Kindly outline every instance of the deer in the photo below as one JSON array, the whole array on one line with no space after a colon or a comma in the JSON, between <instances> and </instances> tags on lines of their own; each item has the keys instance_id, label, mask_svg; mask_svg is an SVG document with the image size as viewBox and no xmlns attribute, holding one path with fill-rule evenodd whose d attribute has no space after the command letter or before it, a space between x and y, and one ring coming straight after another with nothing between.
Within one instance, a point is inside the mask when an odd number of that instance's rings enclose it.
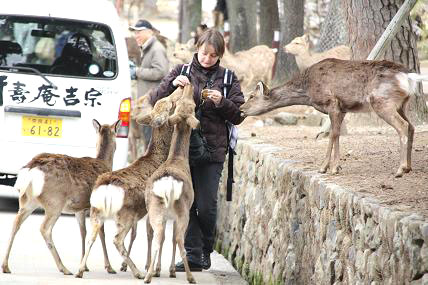
<instances>
[{"instance_id":1,"label":"deer","mask_svg":"<svg viewBox=\"0 0 428 285\"><path fill-rule=\"evenodd\" d=\"M284 51L294 55L296 60L297 65L300 71L303 71L312 65L324 59L329 58L334 58L346 60L351 60L352 51L348 46L342 45L337 46L333 48L320 53L311 52L309 48L309 35L302 35L304 36L294 38L291 42L283 47Z\"/></svg>"},{"instance_id":2,"label":"deer","mask_svg":"<svg viewBox=\"0 0 428 285\"><path fill-rule=\"evenodd\" d=\"M136 101L132 106L130 115L131 115L129 130L129 135L128 137L130 153L131 161L135 161L138 157L140 152L139 149L139 142L141 149L146 150L150 141L150 140L142 130L141 126L136 123L136 119L140 114L144 114L146 111L146 105L148 104L146 95L150 95L152 88L143 96L139 97Z\"/></svg>"},{"instance_id":3,"label":"deer","mask_svg":"<svg viewBox=\"0 0 428 285\"><path fill-rule=\"evenodd\" d=\"M80 228L82 244L82 259L85 251L85 239L86 235L85 214L90 207L90 194L97 178L101 174L112 170L113 158L116 147L115 136L121 123L120 119L112 125L101 125L95 118L92 122L97 134L96 158L86 157L78 158L60 154L44 153L37 155L20 170L14 187L19 191L19 210L15 218L11 235L2 267L3 273L11 273L8 264L9 257L15 236L22 224L36 208L41 207L45 210L45 217L40 229L42 235L56 263L58 270L65 275L71 275L71 273L63 264L52 239L52 230L61 213L74 213ZM100 233L104 255L105 268L110 273L115 273L110 264L105 243L104 228L100 228ZM85 271L89 270L84 263L83 267Z\"/></svg>"},{"instance_id":4,"label":"deer","mask_svg":"<svg viewBox=\"0 0 428 285\"><path fill-rule=\"evenodd\" d=\"M184 246L184 239L189 220L189 214L194 198L194 193L191 176L189 162L189 147L191 130L198 127L199 122L195 117L195 105L193 97L193 87L189 84L184 87L182 98L177 101L177 105L174 113L168 120L171 125L174 125L174 130L167 160L152 174L147 183L145 194L146 203L148 214L147 232L149 240L148 245L148 253L152 252L152 240L154 236L155 245L153 252L153 261L150 254L146 263L150 264L147 274L144 280L145 283L150 283L153 276L159 276L161 267L161 255L165 232L166 221L170 217L174 220L173 229L173 250L171 263L169 271L172 278L176 278L175 265L175 261L176 245L178 245L185 268L187 279L189 283L196 283L196 282L190 271ZM154 269L156 257L158 260L156 271Z\"/></svg>"},{"instance_id":5,"label":"deer","mask_svg":"<svg viewBox=\"0 0 428 285\"><path fill-rule=\"evenodd\" d=\"M324 114L328 114L331 121L331 126L326 156L319 170L320 173L325 173L330 166L332 174L337 174L339 170L339 145L340 127L347 112L366 112L373 111L381 118L395 129L398 134L400 143L400 165L394 176L398 178L411 171L411 156L414 133L414 127L407 117L406 112L410 96L417 95L417 82L428 80L428 76L410 72L404 66L386 60L378 61L356 61L333 59L326 59L313 65L283 85L270 89L263 82L259 82L254 92L250 95L248 100L240 108L242 116L253 116L262 114L277 108L294 105L304 105L311 106ZM334 146L333 158L331 160L331 154Z\"/></svg>"},{"instance_id":6,"label":"deer","mask_svg":"<svg viewBox=\"0 0 428 285\"><path fill-rule=\"evenodd\" d=\"M144 124L150 124L153 129L152 137L147 150L144 155L125 168L101 175L97 180L93 189L90 200L90 219L92 232L87 242L87 249L81 262L79 270L75 277L82 278L85 270L85 265L92 246L106 219L111 217L116 223L117 232L114 239L114 243L118 251L124 260L120 270L125 271L129 265L134 277L138 279L144 278L144 274L136 267L130 256L132 245L136 237L137 224L147 213L145 201L145 197L146 181L167 158L172 136L172 129L168 123L168 119L171 113L175 108L175 102L182 96L182 90L178 87L171 95L156 102L155 106L151 107L149 95L143 96L142 102L145 107L136 118L137 123ZM130 242L128 250L125 249L124 239L132 227Z\"/></svg>"},{"instance_id":7,"label":"deer","mask_svg":"<svg viewBox=\"0 0 428 285\"><path fill-rule=\"evenodd\" d=\"M268 83L271 81L273 64L275 59L275 55L272 49L265 45L258 45L248 50L240 51L233 54L226 48L223 56L221 60L221 66L233 70L241 84L243 90L248 91L253 90L253 86L259 81L261 80ZM177 44L172 57L184 63L188 63L193 59L194 52L190 47L185 44Z\"/></svg>"}]
</instances>

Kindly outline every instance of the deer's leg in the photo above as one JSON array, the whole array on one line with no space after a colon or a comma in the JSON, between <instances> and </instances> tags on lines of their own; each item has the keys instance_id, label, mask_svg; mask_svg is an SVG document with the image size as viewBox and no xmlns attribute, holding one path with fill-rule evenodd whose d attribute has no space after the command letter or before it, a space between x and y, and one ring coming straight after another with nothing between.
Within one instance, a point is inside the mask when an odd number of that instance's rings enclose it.
<instances>
[{"instance_id":1,"label":"deer's leg","mask_svg":"<svg viewBox=\"0 0 428 285\"><path fill-rule=\"evenodd\" d=\"M414 130L413 126L404 119L395 108L393 104L388 105L382 104L376 104L376 102L371 104L375 111L382 119L393 127L397 132L399 136L400 140L400 165L394 177L402 177L403 173L408 173L411 169L409 164L410 158L408 158L409 148L409 135L411 132L411 143L413 143L413 136ZM411 152L411 145L410 150Z\"/></svg>"},{"instance_id":2,"label":"deer's leg","mask_svg":"<svg viewBox=\"0 0 428 285\"><path fill-rule=\"evenodd\" d=\"M129 256L128 253L125 248L124 244L124 240L131 227L131 224L129 220L131 218L129 217L122 218L118 217L120 218L116 221L117 229L117 233L114 239L114 243L118 251L124 260L130 268L135 278L140 279L144 278L144 274L140 271L137 268Z\"/></svg>"},{"instance_id":3,"label":"deer's leg","mask_svg":"<svg viewBox=\"0 0 428 285\"><path fill-rule=\"evenodd\" d=\"M97 216L97 213L92 207L91 212L91 219L92 232L89 240L88 240L85 254L82 260L81 261L79 269L75 276L77 278L82 278L83 274L85 270L87 260L91 249L93 244L94 243L99 232L104 222L101 218Z\"/></svg>"},{"instance_id":4,"label":"deer's leg","mask_svg":"<svg viewBox=\"0 0 428 285\"><path fill-rule=\"evenodd\" d=\"M411 171L411 159L413 143L415 129L408 118L405 113L407 103L403 106L403 108L399 109L398 112L403 119L408 123L408 135L407 154L407 161L406 170L407 172Z\"/></svg>"},{"instance_id":5,"label":"deer's leg","mask_svg":"<svg viewBox=\"0 0 428 285\"><path fill-rule=\"evenodd\" d=\"M76 211L75 216L79 226L81 237L81 246L82 250L81 259L82 261L85 253L85 242L86 236L87 230L86 232L85 217L86 211L84 210L78 212L77 213ZM89 270L86 264L85 265L85 271L89 271Z\"/></svg>"},{"instance_id":6,"label":"deer's leg","mask_svg":"<svg viewBox=\"0 0 428 285\"><path fill-rule=\"evenodd\" d=\"M134 223L131 229L130 244L129 242L128 251L128 256L130 256L130 254L132 247L134 240L135 242L137 227L137 223ZM122 262L121 268L120 270L124 272L128 271L127 270L127 264L124 262Z\"/></svg>"},{"instance_id":7,"label":"deer's leg","mask_svg":"<svg viewBox=\"0 0 428 285\"><path fill-rule=\"evenodd\" d=\"M46 209L44 222L42 224L40 230L42 235L45 240L47 246L51 252L52 256L53 256L58 269L61 272L65 275L70 275L72 274L63 264L57 251L52 239L52 231L53 227L60 216L62 207L54 210Z\"/></svg>"},{"instance_id":8,"label":"deer's leg","mask_svg":"<svg viewBox=\"0 0 428 285\"><path fill-rule=\"evenodd\" d=\"M181 257L183 261L186 273L186 276L189 283L196 283L196 282L190 270L184 245L184 239L186 230L188 225L189 217L188 213L177 219L176 224L177 222L176 233L176 241L179 248Z\"/></svg>"},{"instance_id":9,"label":"deer's leg","mask_svg":"<svg viewBox=\"0 0 428 285\"><path fill-rule=\"evenodd\" d=\"M176 277L175 262L176 248L177 240L176 242L177 230L176 232L177 225L176 221L174 221L173 228L172 247L172 257L171 264L169 269L170 273L170 278L174 278Z\"/></svg>"},{"instance_id":10,"label":"deer's leg","mask_svg":"<svg viewBox=\"0 0 428 285\"><path fill-rule=\"evenodd\" d=\"M153 229L150 223L149 217L146 218L146 223L147 241L148 245L147 250L147 257L146 264L145 268L148 273L149 267L150 269L151 259L152 244L153 238Z\"/></svg>"},{"instance_id":11,"label":"deer's leg","mask_svg":"<svg viewBox=\"0 0 428 285\"><path fill-rule=\"evenodd\" d=\"M161 267L161 262L162 252L163 244L165 239L165 235L166 221L162 224L163 229L160 234L161 234L161 240L159 249L158 258L157 264L155 270L155 277L160 277Z\"/></svg>"},{"instance_id":12,"label":"deer's leg","mask_svg":"<svg viewBox=\"0 0 428 285\"><path fill-rule=\"evenodd\" d=\"M149 269L146 276L144 280L145 283L150 283L152 279L152 277L156 275L156 273L154 269L155 265L156 259L161 259L161 248L163 244L165 228L165 223L163 220L163 215L151 215L149 214L150 223L154 231L154 240L155 242L153 250L153 258L151 261ZM158 264L159 266L159 262L158 260Z\"/></svg>"},{"instance_id":13,"label":"deer's leg","mask_svg":"<svg viewBox=\"0 0 428 285\"><path fill-rule=\"evenodd\" d=\"M339 140L341 128L342 123L346 113L338 112L339 113L335 114L333 121L332 119L331 135L333 142L333 157L331 165L331 168L332 174L337 174L339 171L340 150L339 147Z\"/></svg>"},{"instance_id":14,"label":"deer's leg","mask_svg":"<svg viewBox=\"0 0 428 285\"><path fill-rule=\"evenodd\" d=\"M33 204L29 205L29 204L20 208L16 216L14 221L12 230L5 256L3 261L2 268L3 273L11 273L11 272L8 265L8 261L13 242L16 234L20 228L22 224L28 217L37 207L37 206ZM24 203L20 203L21 206Z\"/></svg>"},{"instance_id":15,"label":"deer's leg","mask_svg":"<svg viewBox=\"0 0 428 285\"><path fill-rule=\"evenodd\" d=\"M111 274L116 274L116 272L112 267L110 263L108 255L107 250L105 239L105 236L104 223L103 223L100 228L99 232L100 238L102 244L104 259L104 266L107 272Z\"/></svg>"}]
</instances>

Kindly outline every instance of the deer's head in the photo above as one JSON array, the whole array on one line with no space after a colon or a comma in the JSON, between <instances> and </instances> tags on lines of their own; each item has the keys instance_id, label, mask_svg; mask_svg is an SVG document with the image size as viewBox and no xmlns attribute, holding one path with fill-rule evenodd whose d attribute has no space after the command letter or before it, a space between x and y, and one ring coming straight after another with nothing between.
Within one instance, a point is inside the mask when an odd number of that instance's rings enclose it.
<instances>
[{"instance_id":1,"label":"deer's head","mask_svg":"<svg viewBox=\"0 0 428 285\"><path fill-rule=\"evenodd\" d=\"M269 92L270 90L268 86L261 81L257 85L255 90L251 92L248 96L248 100L244 104L240 106L241 116L245 117L248 116L252 116L259 115L266 112L266 109L273 105L272 99Z\"/></svg>"},{"instance_id":2,"label":"deer's head","mask_svg":"<svg viewBox=\"0 0 428 285\"><path fill-rule=\"evenodd\" d=\"M96 145L96 150L97 156L102 151L104 152L108 152L109 145L111 147L110 149L114 152L116 148L116 135L120 126L121 126L121 120L117 120L116 122L111 125L105 124L106 125L102 125L95 119L93 119L93 125L98 137Z\"/></svg>"},{"instance_id":3,"label":"deer's head","mask_svg":"<svg viewBox=\"0 0 428 285\"><path fill-rule=\"evenodd\" d=\"M132 118L137 118L142 116L151 112L153 108L150 103L150 100L149 93L151 90L150 91L136 100L135 105L134 103L131 110L131 114L130 114Z\"/></svg>"},{"instance_id":4,"label":"deer's head","mask_svg":"<svg viewBox=\"0 0 428 285\"><path fill-rule=\"evenodd\" d=\"M176 101L180 98L183 92L183 88L178 88L169 96L158 100L152 110L148 113L142 114L136 118L137 123L141 124L150 125L155 128L158 128L163 125L167 122L169 117L174 110L176 105Z\"/></svg>"},{"instance_id":5,"label":"deer's head","mask_svg":"<svg viewBox=\"0 0 428 285\"><path fill-rule=\"evenodd\" d=\"M306 33L306 35L302 35L304 36L294 38L290 43L285 46L284 47L284 51L291 54L295 55L299 55L302 54L308 50L309 50L309 37Z\"/></svg>"},{"instance_id":6,"label":"deer's head","mask_svg":"<svg viewBox=\"0 0 428 285\"><path fill-rule=\"evenodd\" d=\"M198 127L199 123L195 116L195 108L196 106L193 98L193 94L194 90L192 85L188 83L183 89L183 94L181 98L177 101L175 110L173 115L169 119L169 124L172 125L177 124L182 121L186 121L187 125L194 129Z\"/></svg>"},{"instance_id":7,"label":"deer's head","mask_svg":"<svg viewBox=\"0 0 428 285\"><path fill-rule=\"evenodd\" d=\"M175 48L172 56L182 61L183 62L188 62L192 60L193 55L195 51L194 48L186 44L184 44L176 43Z\"/></svg>"}]
</instances>

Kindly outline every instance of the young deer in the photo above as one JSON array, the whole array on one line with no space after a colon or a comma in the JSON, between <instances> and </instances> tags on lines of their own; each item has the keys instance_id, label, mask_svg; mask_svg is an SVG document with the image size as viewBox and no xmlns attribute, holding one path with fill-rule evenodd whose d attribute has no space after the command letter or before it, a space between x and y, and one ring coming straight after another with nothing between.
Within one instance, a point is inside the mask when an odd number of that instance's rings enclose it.
<instances>
[{"instance_id":1,"label":"young deer","mask_svg":"<svg viewBox=\"0 0 428 285\"><path fill-rule=\"evenodd\" d=\"M194 194L188 158L190 138L191 130L197 127L199 122L195 117L195 105L193 97L193 87L189 84L184 87L182 98L177 101L177 105L174 113L169 119L169 123L174 126L174 130L170 148L167 160L155 171L147 182L146 195L146 202L148 213L147 231L149 240L148 245L148 253L151 253L151 247L154 231L155 245L152 262L149 254L147 262L150 266L144 281L149 284L153 276L159 276L161 267L161 254L164 238L166 221L170 217L174 220L173 237L173 248L172 259L170 267L170 277L175 277L175 252L177 243L184 263L188 282L191 283L196 283L190 271L184 246L184 238L189 220L189 211L194 199ZM154 264L157 257L158 261L155 273Z\"/></svg>"},{"instance_id":2,"label":"young deer","mask_svg":"<svg viewBox=\"0 0 428 285\"><path fill-rule=\"evenodd\" d=\"M59 271L67 275L72 273L63 265L52 239L52 230L61 213L74 213L79 223L82 241L82 259L85 251L85 238L86 234L85 219L85 213L90 207L89 200L93 185L100 174L111 171L116 144L115 139L117 130L120 125L120 120L112 125L101 125L94 118L93 125L98 135L97 142L97 151L96 158L85 157L77 158L64 155L43 153L36 156L19 172L15 187L19 192L19 210L15 219L7 251L2 267L4 273L10 273L8 260L15 235L24 221L36 208L41 207L45 210L45 218L40 230L45 241L54 258ZM106 268L109 273L114 273L108 259L104 236L104 228L101 236ZM87 270L86 263L83 268Z\"/></svg>"},{"instance_id":3,"label":"young deer","mask_svg":"<svg viewBox=\"0 0 428 285\"><path fill-rule=\"evenodd\" d=\"M145 201L145 195L146 181L167 158L172 135L172 129L167 122L172 110L175 108L175 103L182 94L182 89L179 88L168 97L159 100L151 110L148 96L144 96L143 104L147 108L136 119L138 123L150 124L153 128L152 138L146 153L129 166L123 169L101 175L97 180L90 199L91 204L90 217L92 228L92 233L88 242L87 250L83 259L76 277L82 278L86 262L92 246L106 218L114 218L117 229L117 233L114 240L114 244L124 260L121 270L126 271L127 264L135 277L140 279L144 278L143 273L138 270L129 256L133 242L136 236L137 222L144 217L147 213ZM127 252L124 245L124 238L132 227L130 244Z\"/></svg>"},{"instance_id":4,"label":"young deer","mask_svg":"<svg viewBox=\"0 0 428 285\"><path fill-rule=\"evenodd\" d=\"M311 52L309 48L309 35L302 35L304 36L294 38L291 42L284 47L284 51L291 54L295 55L296 62L300 71L303 71L312 65L324 59L331 58L335 58L345 60L349 60L352 54L351 50L348 46L340 45L320 53Z\"/></svg>"},{"instance_id":5,"label":"young deer","mask_svg":"<svg viewBox=\"0 0 428 285\"><path fill-rule=\"evenodd\" d=\"M417 81L428 80L428 76L423 76L415 73L411 73L403 66L387 61L351 61L335 59L326 59L312 66L285 84L271 90L261 82L257 86L255 93L251 95L246 103L241 106L242 116L249 116L259 115L277 108L294 105L305 105L312 106L319 111L329 115L331 122L331 127L328 147L326 157L319 171L324 174L330 165L331 153L334 145L334 153L331 165L332 174L336 174L339 170L339 143L340 127L347 112L368 112L372 110L380 117L397 131L400 139L400 165L395 176L400 177L411 170L411 156L414 128L406 116L405 111L411 95L416 93Z\"/></svg>"}]
</instances>

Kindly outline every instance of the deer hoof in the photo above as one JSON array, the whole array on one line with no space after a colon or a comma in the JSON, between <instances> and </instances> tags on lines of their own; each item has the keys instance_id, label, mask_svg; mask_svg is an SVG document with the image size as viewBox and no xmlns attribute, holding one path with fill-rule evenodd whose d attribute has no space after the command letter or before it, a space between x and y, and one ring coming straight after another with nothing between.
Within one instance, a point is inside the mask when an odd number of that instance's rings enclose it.
<instances>
[{"instance_id":1,"label":"deer hoof","mask_svg":"<svg viewBox=\"0 0 428 285\"><path fill-rule=\"evenodd\" d=\"M9 269L8 265L3 265L2 268L3 273L11 273L10 269Z\"/></svg>"},{"instance_id":2,"label":"deer hoof","mask_svg":"<svg viewBox=\"0 0 428 285\"><path fill-rule=\"evenodd\" d=\"M144 280L144 283L151 283L151 279L152 279L149 273Z\"/></svg>"},{"instance_id":3,"label":"deer hoof","mask_svg":"<svg viewBox=\"0 0 428 285\"><path fill-rule=\"evenodd\" d=\"M140 272L136 272L138 273L134 274L134 277L138 279L144 279L144 274Z\"/></svg>"},{"instance_id":4,"label":"deer hoof","mask_svg":"<svg viewBox=\"0 0 428 285\"><path fill-rule=\"evenodd\" d=\"M79 272L75 274L75 278L82 278L83 276L83 270L79 270Z\"/></svg>"},{"instance_id":5,"label":"deer hoof","mask_svg":"<svg viewBox=\"0 0 428 285\"><path fill-rule=\"evenodd\" d=\"M120 271L125 272L127 271L127 265L124 261L121 266Z\"/></svg>"},{"instance_id":6,"label":"deer hoof","mask_svg":"<svg viewBox=\"0 0 428 285\"><path fill-rule=\"evenodd\" d=\"M194 276L188 278L188 282L191 284L196 284L196 280L192 277Z\"/></svg>"},{"instance_id":7,"label":"deer hoof","mask_svg":"<svg viewBox=\"0 0 428 285\"><path fill-rule=\"evenodd\" d=\"M154 275L154 277L160 277L160 271L156 271Z\"/></svg>"},{"instance_id":8,"label":"deer hoof","mask_svg":"<svg viewBox=\"0 0 428 285\"><path fill-rule=\"evenodd\" d=\"M85 265L84 271L89 272L89 267L88 269L87 265Z\"/></svg>"},{"instance_id":9,"label":"deer hoof","mask_svg":"<svg viewBox=\"0 0 428 285\"><path fill-rule=\"evenodd\" d=\"M116 272L110 265L105 267L106 271L110 274L116 274Z\"/></svg>"},{"instance_id":10,"label":"deer hoof","mask_svg":"<svg viewBox=\"0 0 428 285\"><path fill-rule=\"evenodd\" d=\"M340 166L336 166L332 168L332 174L334 175L339 174L339 170L341 170L341 167Z\"/></svg>"},{"instance_id":11,"label":"deer hoof","mask_svg":"<svg viewBox=\"0 0 428 285\"><path fill-rule=\"evenodd\" d=\"M323 168L320 168L318 172L323 174L327 172L327 168L321 167Z\"/></svg>"},{"instance_id":12,"label":"deer hoof","mask_svg":"<svg viewBox=\"0 0 428 285\"><path fill-rule=\"evenodd\" d=\"M170 272L169 277L172 278L176 278L176 272Z\"/></svg>"}]
</instances>

